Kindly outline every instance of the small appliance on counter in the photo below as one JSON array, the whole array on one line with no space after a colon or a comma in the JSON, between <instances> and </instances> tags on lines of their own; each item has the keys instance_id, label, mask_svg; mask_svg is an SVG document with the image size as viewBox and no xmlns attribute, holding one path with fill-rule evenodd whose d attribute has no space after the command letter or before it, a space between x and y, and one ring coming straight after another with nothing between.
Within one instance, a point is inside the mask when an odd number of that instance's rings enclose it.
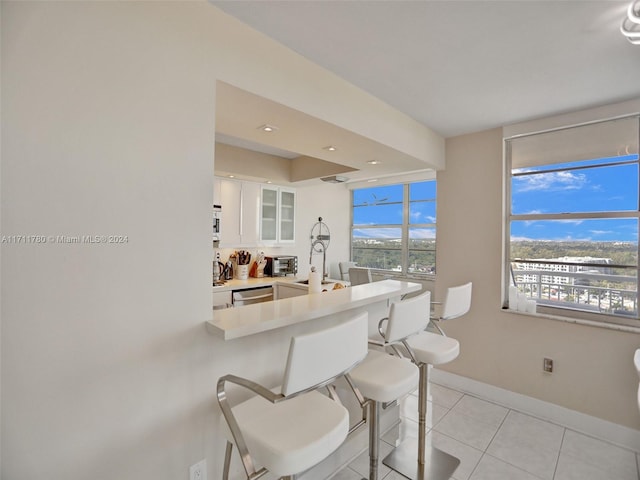
<instances>
[{"instance_id":1,"label":"small appliance on counter","mask_svg":"<svg viewBox=\"0 0 640 480\"><path fill-rule=\"evenodd\" d=\"M218 286L224 284L224 277L225 265L220 261L220 257L219 253L216 253L215 259L213 262L213 286Z\"/></svg>"},{"instance_id":2,"label":"small appliance on counter","mask_svg":"<svg viewBox=\"0 0 640 480\"><path fill-rule=\"evenodd\" d=\"M213 246L218 248L221 238L221 206L213 204Z\"/></svg>"},{"instance_id":3,"label":"small appliance on counter","mask_svg":"<svg viewBox=\"0 0 640 480\"><path fill-rule=\"evenodd\" d=\"M266 257L266 264L264 270L264 275L273 277L291 275L296 275L298 270L298 261L297 256L274 256L272 257Z\"/></svg>"}]
</instances>

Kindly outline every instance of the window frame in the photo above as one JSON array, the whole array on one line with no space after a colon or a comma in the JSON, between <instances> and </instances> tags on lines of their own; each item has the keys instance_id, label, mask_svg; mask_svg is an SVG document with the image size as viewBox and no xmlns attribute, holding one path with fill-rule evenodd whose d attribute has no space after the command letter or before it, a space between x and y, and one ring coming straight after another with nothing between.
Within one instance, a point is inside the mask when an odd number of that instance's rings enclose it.
<instances>
[{"instance_id":1,"label":"window frame","mask_svg":"<svg viewBox=\"0 0 640 480\"><path fill-rule=\"evenodd\" d=\"M364 186L351 189L350 228L350 261L354 260L354 230L389 228L399 229L401 234L400 248L401 258L401 271L376 268L371 268L371 272L386 276L411 277L424 279L435 278L437 262L436 256L437 230L437 217L434 222L426 223L410 223L410 208L412 203L423 203L430 202L434 203L437 211L437 178L424 178L416 181L391 183L373 186ZM382 224L354 225L355 191L371 189L386 186L402 186L402 224ZM409 233L412 228L426 228L433 229L435 233L435 241L433 250L434 260L434 273L416 272L408 272L410 253L416 251L432 251L418 248L410 248L410 242ZM411 185L427 182L433 182L435 186L435 198L415 200L411 201ZM390 202L399 205L401 202Z\"/></svg>"},{"instance_id":2,"label":"window frame","mask_svg":"<svg viewBox=\"0 0 640 480\"><path fill-rule=\"evenodd\" d=\"M578 212L532 213L520 213L516 214L512 213L513 197L512 186L514 177L525 175L525 173L513 174L512 161L512 142L518 138L527 137L620 120L636 118L638 127L638 146L640 150L640 114L634 113L615 117L556 127L529 133L522 133L503 138L503 237L502 308L514 313L517 309L509 305L509 287L513 285L513 278L511 252L511 222L524 221L610 219L635 219L637 223L637 232L640 237L640 152L636 156L636 160L605 163L599 163L600 167L613 167L623 164L636 164L638 177L636 209L627 211L613 210ZM635 267L625 266L625 268L636 268L636 291L635 300L637 316L633 317L596 312L558 305L537 305L536 314L528 313L530 315L552 317L574 322L584 320L601 325L640 327L640 246L640 238L637 239ZM591 167L573 167L545 169L542 173L571 171L586 168L599 168L591 165ZM571 162L558 162L557 165L566 165Z\"/></svg>"}]
</instances>

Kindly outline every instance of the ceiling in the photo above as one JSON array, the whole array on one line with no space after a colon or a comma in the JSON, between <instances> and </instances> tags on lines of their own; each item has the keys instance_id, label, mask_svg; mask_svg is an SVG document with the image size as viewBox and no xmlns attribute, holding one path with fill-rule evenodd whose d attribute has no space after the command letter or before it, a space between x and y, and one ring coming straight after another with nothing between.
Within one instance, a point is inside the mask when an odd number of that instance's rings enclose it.
<instances>
[{"instance_id":1,"label":"ceiling","mask_svg":"<svg viewBox=\"0 0 640 480\"><path fill-rule=\"evenodd\" d=\"M317 1L228 1L210 0L219 8L410 116L446 138L527 120L640 97L640 46L630 44L620 32L619 27L629 2L613 0L536 0L487 1L483 0L405 1L401 0ZM359 177L364 178L376 172L361 172ZM271 145L289 151L288 145Z\"/></svg>"},{"instance_id":2,"label":"ceiling","mask_svg":"<svg viewBox=\"0 0 640 480\"><path fill-rule=\"evenodd\" d=\"M301 186L318 182L319 178L338 176L347 178L349 182L374 178L380 179L408 172L426 172L430 171L422 160L365 137L281 104L241 89L219 80L216 87L217 96L216 107L216 142L279 157L278 159L261 156L256 159L261 164L260 172L247 158L241 159L239 155L216 155L216 174L264 182L270 181ZM278 160L283 158L288 159L287 173L275 172L283 166ZM257 128L265 124L277 127L276 131L269 133ZM328 150L329 146L337 147L334 151ZM376 164L366 163L376 160ZM273 176L268 176L271 168Z\"/></svg>"}]
</instances>

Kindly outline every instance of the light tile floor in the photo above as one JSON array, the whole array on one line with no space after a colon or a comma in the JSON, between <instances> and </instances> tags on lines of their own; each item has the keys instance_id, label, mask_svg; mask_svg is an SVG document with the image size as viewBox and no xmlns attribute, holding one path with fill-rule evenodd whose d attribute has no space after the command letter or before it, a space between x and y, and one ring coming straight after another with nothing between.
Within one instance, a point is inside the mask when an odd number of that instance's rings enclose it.
<instances>
[{"instance_id":1,"label":"light tile floor","mask_svg":"<svg viewBox=\"0 0 640 480\"><path fill-rule=\"evenodd\" d=\"M439 385L432 384L433 403L429 405L433 413L433 425L429 425L428 442L438 448L460 459L461 463L450 480L639 480L639 454L569 429ZM385 457L398 437L417 436L417 398L413 393L401 402L401 425L382 437L380 459ZM368 476L368 452L365 452L334 476L332 480L360 480ZM379 479L384 480L405 480L402 476L381 464Z\"/></svg>"}]
</instances>

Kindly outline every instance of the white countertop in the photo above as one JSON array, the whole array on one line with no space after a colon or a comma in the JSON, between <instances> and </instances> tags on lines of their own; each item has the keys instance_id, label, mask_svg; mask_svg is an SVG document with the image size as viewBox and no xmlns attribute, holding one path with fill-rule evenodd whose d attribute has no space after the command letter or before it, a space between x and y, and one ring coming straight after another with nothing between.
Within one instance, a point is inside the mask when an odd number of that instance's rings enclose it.
<instances>
[{"instance_id":1,"label":"white countertop","mask_svg":"<svg viewBox=\"0 0 640 480\"><path fill-rule=\"evenodd\" d=\"M380 301L418 291L422 288L421 284L394 280L385 280L377 282L319 293L312 294L232 308L213 311L212 319L206 322L208 332L226 340L230 340L296 324L318 318L339 313L349 309L365 306ZM251 279L241 282L249 282L261 280L271 280L253 286L262 286L282 281L284 277L263 279ZM291 276L291 281L295 281Z\"/></svg>"}]
</instances>

